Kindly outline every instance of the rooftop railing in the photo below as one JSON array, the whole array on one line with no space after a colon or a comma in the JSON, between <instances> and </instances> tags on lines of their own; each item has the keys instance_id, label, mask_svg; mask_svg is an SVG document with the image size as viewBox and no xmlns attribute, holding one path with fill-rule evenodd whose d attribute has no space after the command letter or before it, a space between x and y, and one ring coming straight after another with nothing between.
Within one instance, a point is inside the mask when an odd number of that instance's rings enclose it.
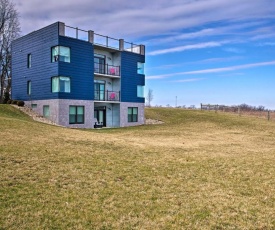
<instances>
[{"instance_id":1,"label":"rooftop railing","mask_svg":"<svg viewBox=\"0 0 275 230\"><path fill-rule=\"evenodd\" d=\"M73 27L66 25L62 22L60 25L61 28L59 34L65 36L74 38L90 42L96 45L109 48L114 49L136 53L144 55L145 54L145 50L144 45L139 45L127 42L126 42L122 39L118 39L107 36L105 36L100 34L94 33L95 32L90 30L88 31L84 30L77 27Z\"/></svg>"}]
</instances>

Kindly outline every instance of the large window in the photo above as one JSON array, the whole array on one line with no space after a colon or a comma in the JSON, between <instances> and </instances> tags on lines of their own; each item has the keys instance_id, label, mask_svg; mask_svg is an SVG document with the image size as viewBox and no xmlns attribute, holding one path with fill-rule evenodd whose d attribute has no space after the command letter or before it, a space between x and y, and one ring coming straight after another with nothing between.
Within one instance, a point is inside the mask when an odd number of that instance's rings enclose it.
<instances>
[{"instance_id":1,"label":"large window","mask_svg":"<svg viewBox=\"0 0 275 230\"><path fill-rule=\"evenodd\" d=\"M62 61L63 62L70 62L70 49L69 47L59 46L54 46L56 47L52 47L52 62Z\"/></svg>"},{"instance_id":2,"label":"large window","mask_svg":"<svg viewBox=\"0 0 275 230\"><path fill-rule=\"evenodd\" d=\"M28 54L27 57L27 67L30 68L31 68L32 61L32 57L31 54Z\"/></svg>"},{"instance_id":3,"label":"large window","mask_svg":"<svg viewBox=\"0 0 275 230\"><path fill-rule=\"evenodd\" d=\"M84 106L69 106L69 123L72 124L84 124Z\"/></svg>"},{"instance_id":4,"label":"large window","mask_svg":"<svg viewBox=\"0 0 275 230\"><path fill-rule=\"evenodd\" d=\"M137 65L137 73L140 74L144 74L144 63L138 62Z\"/></svg>"},{"instance_id":5,"label":"large window","mask_svg":"<svg viewBox=\"0 0 275 230\"><path fill-rule=\"evenodd\" d=\"M128 122L137 122L138 120L138 108L136 107L128 107Z\"/></svg>"},{"instance_id":6,"label":"large window","mask_svg":"<svg viewBox=\"0 0 275 230\"><path fill-rule=\"evenodd\" d=\"M27 94L30 95L31 95L31 81L27 81Z\"/></svg>"},{"instance_id":7,"label":"large window","mask_svg":"<svg viewBox=\"0 0 275 230\"><path fill-rule=\"evenodd\" d=\"M138 85L137 88L137 97L145 98L144 97L144 86L142 86Z\"/></svg>"},{"instance_id":8,"label":"large window","mask_svg":"<svg viewBox=\"0 0 275 230\"><path fill-rule=\"evenodd\" d=\"M60 77L52 77L52 92L61 92L70 93L70 78L68 77L58 76Z\"/></svg>"}]
</instances>

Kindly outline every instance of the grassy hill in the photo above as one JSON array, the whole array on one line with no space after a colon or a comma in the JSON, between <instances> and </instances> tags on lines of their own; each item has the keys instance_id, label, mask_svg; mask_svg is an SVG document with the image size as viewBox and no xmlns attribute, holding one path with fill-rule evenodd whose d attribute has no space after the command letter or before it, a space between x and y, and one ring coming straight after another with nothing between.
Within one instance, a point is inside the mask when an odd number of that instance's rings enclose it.
<instances>
[{"instance_id":1,"label":"grassy hill","mask_svg":"<svg viewBox=\"0 0 275 230\"><path fill-rule=\"evenodd\" d=\"M253 118L244 118L233 115L202 111L160 108L146 109L146 118L164 120L165 124L113 129L91 130L81 130L62 128L36 122L9 105L0 105L0 229L275 229L275 123Z\"/></svg>"}]
</instances>

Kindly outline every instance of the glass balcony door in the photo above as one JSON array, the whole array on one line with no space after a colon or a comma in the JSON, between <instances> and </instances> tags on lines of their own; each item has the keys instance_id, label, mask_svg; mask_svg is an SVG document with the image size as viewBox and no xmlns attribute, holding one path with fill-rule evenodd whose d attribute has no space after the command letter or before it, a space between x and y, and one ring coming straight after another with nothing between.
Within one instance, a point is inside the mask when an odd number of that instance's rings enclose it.
<instances>
[{"instance_id":1,"label":"glass balcony door","mask_svg":"<svg viewBox=\"0 0 275 230\"><path fill-rule=\"evenodd\" d=\"M96 73L105 74L105 56L103 55L95 54L94 59L94 72Z\"/></svg>"},{"instance_id":2,"label":"glass balcony door","mask_svg":"<svg viewBox=\"0 0 275 230\"><path fill-rule=\"evenodd\" d=\"M94 100L103 101L105 101L105 83L99 83L95 82L94 85Z\"/></svg>"}]
</instances>

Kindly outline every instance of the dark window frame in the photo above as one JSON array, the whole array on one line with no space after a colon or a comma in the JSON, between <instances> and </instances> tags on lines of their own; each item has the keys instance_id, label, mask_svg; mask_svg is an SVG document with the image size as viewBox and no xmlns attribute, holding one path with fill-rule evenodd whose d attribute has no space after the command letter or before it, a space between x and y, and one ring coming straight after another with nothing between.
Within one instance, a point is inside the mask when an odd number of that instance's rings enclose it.
<instances>
[{"instance_id":1,"label":"dark window frame","mask_svg":"<svg viewBox=\"0 0 275 230\"><path fill-rule=\"evenodd\" d=\"M32 56L30 52L27 56L27 68L31 68L32 62Z\"/></svg>"},{"instance_id":2,"label":"dark window frame","mask_svg":"<svg viewBox=\"0 0 275 230\"><path fill-rule=\"evenodd\" d=\"M28 82L27 80L27 95L31 95L31 89L32 87L31 86L32 84L30 79Z\"/></svg>"},{"instance_id":3,"label":"dark window frame","mask_svg":"<svg viewBox=\"0 0 275 230\"><path fill-rule=\"evenodd\" d=\"M138 107L128 107L127 114L128 112L128 122L138 122ZM135 114L133 113L134 111L135 108L137 111L137 113ZM129 113L129 108L131 111L130 115Z\"/></svg>"},{"instance_id":4,"label":"dark window frame","mask_svg":"<svg viewBox=\"0 0 275 230\"><path fill-rule=\"evenodd\" d=\"M84 124L85 122L85 106L80 106L70 105L69 108L69 124ZM76 114L75 112L74 117L75 122L71 122L70 120L70 116L74 114L71 114L70 113L70 109L71 107L75 107L76 109ZM82 120L84 121L79 122L78 119L78 114L79 116L78 111L77 113L79 107L83 108L83 115Z\"/></svg>"}]
</instances>

